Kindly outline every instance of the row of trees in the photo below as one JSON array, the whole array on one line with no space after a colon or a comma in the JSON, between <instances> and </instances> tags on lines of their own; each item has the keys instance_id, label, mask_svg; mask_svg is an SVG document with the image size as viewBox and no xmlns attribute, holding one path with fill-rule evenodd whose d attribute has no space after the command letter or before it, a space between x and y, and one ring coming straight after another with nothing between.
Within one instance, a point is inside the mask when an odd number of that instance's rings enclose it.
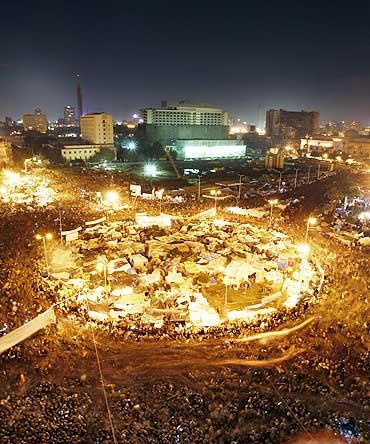
<instances>
[{"instance_id":1,"label":"row of trees","mask_svg":"<svg viewBox=\"0 0 370 444\"><path fill-rule=\"evenodd\" d=\"M124 161L157 160L165 157L166 155L164 145L159 142L152 142L145 138L145 136L138 136L134 138L127 136L117 140L118 149L118 160Z\"/></svg>"}]
</instances>

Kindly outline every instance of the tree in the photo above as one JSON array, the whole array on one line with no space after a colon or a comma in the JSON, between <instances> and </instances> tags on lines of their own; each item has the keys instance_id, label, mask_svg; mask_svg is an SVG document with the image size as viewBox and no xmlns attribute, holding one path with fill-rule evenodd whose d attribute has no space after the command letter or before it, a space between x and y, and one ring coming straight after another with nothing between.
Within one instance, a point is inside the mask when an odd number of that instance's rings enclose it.
<instances>
[{"instance_id":1,"label":"tree","mask_svg":"<svg viewBox=\"0 0 370 444\"><path fill-rule=\"evenodd\" d=\"M100 152L96 154L88 160L92 163L97 163L105 161L112 161L116 158L115 157L114 151L108 148L101 148Z\"/></svg>"}]
</instances>

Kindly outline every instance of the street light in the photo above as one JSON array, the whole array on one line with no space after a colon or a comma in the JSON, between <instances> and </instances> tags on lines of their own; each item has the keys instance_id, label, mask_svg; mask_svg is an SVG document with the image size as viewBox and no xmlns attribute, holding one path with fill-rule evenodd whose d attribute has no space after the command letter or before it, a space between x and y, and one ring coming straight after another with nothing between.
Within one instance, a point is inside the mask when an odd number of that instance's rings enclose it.
<instances>
[{"instance_id":1,"label":"street light","mask_svg":"<svg viewBox=\"0 0 370 444\"><path fill-rule=\"evenodd\" d=\"M111 206L112 208L118 205L119 203L119 194L115 191L108 191L106 194L105 198L105 202Z\"/></svg>"},{"instance_id":2,"label":"street light","mask_svg":"<svg viewBox=\"0 0 370 444\"><path fill-rule=\"evenodd\" d=\"M305 241L306 245L307 243L309 230L310 226L316 225L317 221L318 220L314 217L309 217L307 220L306 228Z\"/></svg>"},{"instance_id":3,"label":"street light","mask_svg":"<svg viewBox=\"0 0 370 444\"><path fill-rule=\"evenodd\" d=\"M198 202L200 201L201 197L201 175L198 175Z\"/></svg>"},{"instance_id":4,"label":"street light","mask_svg":"<svg viewBox=\"0 0 370 444\"><path fill-rule=\"evenodd\" d=\"M96 265L96 270L101 273L102 271L104 274L104 285L106 288L107 284L107 260L104 258L98 258L98 261Z\"/></svg>"},{"instance_id":5,"label":"street light","mask_svg":"<svg viewBox=\"0 0 370 444\"><path fill-rule=\"evenodd\" d=\"M129 143L128 141L127 148L130 151L135 151L137 146L135 141L130 141Z\"/></svg>"},{"instance_id":6,"label":"street light","mask_svg":"<svg viewBox=\"0 0 370 444\"><path fill-rule=\"evenodd\" d=\"M35 238L38 240L42 240L43 242L44 252L44 256L47 269L47 273L49 274L49 264L47 255L46 240L50 241L53 237L52 233L47 233L44 235L36 234Z\"/></svg>"},{"instance_id":7,"label":"street light","mask_svg":"<svg viewBox=\"0 0 370 444\"><path fill-rule=\"evenodd\" d=\"M295 190L297 186L298 174L298 169L296 169L295 172L294 188Z\"/></svg>"},{"instance_id":8,"label":"street light","mask_svg":"<svg viewBox=\"0 0 370 444\"><path fill-rule=\"evenodd\" d=\"M162 214L162 201L163 197L164 189L160 189L158 192L159 198L159 202L160 214Z\"/></svg>"},{"instance_id":9,"label":"street light","mask_svg":"<svg viewBox=\"0 0 370 444\"><path fill-rule=\"evenodd\" d=\"M281 188L282 176L282 172L279 172L279 184L278 189L279 193L281 192Z\"/></svg>"},{"instance_id":10,"label":"street light","mask_svg":"<svg viewBox=\"0 0 370 444\"><path fill-rule=\"evenodd\" d=\"M149 176L155 177L157 174L157 169L156 165L148 163L144 167L144 173Z\"/></svg>"},{"instance_id":11,"label":"street light","mask_svg":"<svg viewBox=\"0 0 370 444\"><path fill-rule=\"evenodd\" d=\"M239 187L238 196L238 200L240 200L241 196L241 191L242 179L244 176L245 175L238 174L239 176Z\"/></svg>"},{"instance_id":12,"label":"street light","mask_svg":"<svg viewBox=\"0 0 370 444\"><path fill-rule=\"evenodd\" d=\"M310 176L311 166L309 166L308 173L308 180L307 181L309 185L310 183Z\"/></svg>"},{"instance_id":13,"label":"street light","mask_svg":"<svg viewBox=\"0 0 370 444\"><path fill-rule=\"evenodd\" d=\"M24 168L25 172L27 172L27 168L28 162L34 161L33 160L33 158L27 158L29 159L25 159L24 162Z\"/></svg>"},{"instance_id":14,"label":"street light","mask_svg":"<svg viewBox=\"0 0 370 444\"><path fill-rule=\"evenodd\" d=\"M215 211L217 214L217 196L221 195L221 191L219 190L211 190L211 195L213 195L215 200L214 203L215 201Z\"/></svg>"},{"instance_id":15,"label":"street light","mask_svg":"<svg viewBox=\"0 0 370 444\"><path fill-rule=\"evenodd\" d=\"M274 205L277 205L278 201L278 199L270 199L272 200L268 200L268 202L271 206L270 211L270 219L269 223L271 226L272 222L273 214L273 209Z\"/></svg>"},{"instance_id":16,"label":"street light","mask_svg":"<svg viewBox=\"0 0 370 444\"><path fill-rule=\"evenodd\" d=\"M310 251L310 248L308 244L306 242L305 244L301 244L297 246L297 250L301 255L303 257L307 257Z\"/></svg>"}]
</instances>

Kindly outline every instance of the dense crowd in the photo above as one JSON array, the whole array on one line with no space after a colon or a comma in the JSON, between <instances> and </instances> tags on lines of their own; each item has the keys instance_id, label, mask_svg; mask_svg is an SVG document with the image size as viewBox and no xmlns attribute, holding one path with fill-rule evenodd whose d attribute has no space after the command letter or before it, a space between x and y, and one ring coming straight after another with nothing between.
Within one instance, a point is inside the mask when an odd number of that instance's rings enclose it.
<instances>
[{"instance_id":1,"label":"dense crowd","mask_svg":"<svg viewBox=\"0 0 370 444\"><path fill-rule=\"evenodd\" d=\"M166 321L160 331L141 325L133 319L113 332L98 331L97 343L116 439L120 443L287 443L297 434L302 433L312 438L315 433L325 431L352 443L370 443L370 375L369 256L367 252L354 250L314 232L312 239L316 254L321 256L327 278L321 293L309 302L303 299L293 310L283 310L265 319L192 331ZM113 443L113 439L100 382L89 323L82 330L61 319L60 325L53 326L2 355L2 368L0 374L0 443ZM37 231L58 228L58 208L30 211L25 208L4 208L0 221L1 294L0 299L0 336L28 320L55 302L55 294L40 271L43 251L33 238ZM311 315L318 317L307 328L277 340L240 344L236 340L246 335L295 325ZM251 360L267 361L286 352L292 348L303 349L302 354L277 366L252 367L247 364ZM71 229L86 215L79 201L70 208L66 202L63 215L64 223ZM302 237L302 207L296 212L292 211L283 226L288 230ZM246 365L219 365L225 358L245 360Z\"/></svg>"}]
</instances>

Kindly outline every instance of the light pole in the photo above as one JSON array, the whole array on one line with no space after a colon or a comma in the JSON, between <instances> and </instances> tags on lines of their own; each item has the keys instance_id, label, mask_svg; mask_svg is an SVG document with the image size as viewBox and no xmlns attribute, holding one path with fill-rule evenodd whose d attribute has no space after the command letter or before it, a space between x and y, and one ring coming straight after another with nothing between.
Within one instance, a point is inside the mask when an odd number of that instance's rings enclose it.
<instances>
[{"instance_id":1,"label":"light pole","mask_svg":"<svg viewBox=\"0 0 370 444\"><path fill-rule=\"evenodd\" d=\"M59 221L60 235L61 243L63 243L62 227L62 221L61 210L59 207Z\"/></svg>"},{"instance_id":2,"label":"light pole","mask_svg":"<svg viewBox=\"0 0 370 444\"><path fill-rule=\"evenodd\" d=\"M317 219L314 217L309 217L307 220L306 229L305 238L305 242L307 245L309 229L312 224L312 226L315 225L317 223Z\"/></svg>"},{"instance_id":3,"label":"light pole","mask_svg":"<svg viewBox=\"0 0 370 444\"><path fill-rule=\"evenodd\" d=\"M24 162L24 169L26 173L27 171L27 166L28 162L29 162L33 159L31 158L27 158L29 159L25 159Z\"/></svg>"},{"instance_id":4,"label":"light pole","mask_svg":"<svg viewBox=\"0 0 370 444\"><path fill-rule=\"evenodd\" d=\"M221 191L217 190L212 190L210 194L214 196L215 211L217 215L217 195L218 197L221 193Z\"/></svg>"},{"instance_id":5,"label":"light pole","mask_svg":"<svg viewBox=\"0 0 370 444\"><path fill-rule=\"evenodd\" d=\"M280 194L281 188L282 176L282 172L279 172L279 183L278 190Z\"/></svg>"},{"instance_id":6,"label":"light pole","mask_svg":"<svg viewBox=\"0 0 370 444\"><path fill-rule=\"evenodd\" d=\"M225 318L227 315L227 311L228 295L228 283L226 280L225 287L225 293L224 306Z\"/></svg>"},{"instance_id":7,"label":"light pole","mask_svg":"<svg viewBox=\"0 0 370 444\"><path fill-rule=\"evenodd\" d=\"M295 178L294 185L294 189L296 189L297 185L298 173L298 169L296 169L295 172Z\"/></svg>"},{"instance_id":8,"label":"light pole","mask_svg":"<svg viewBox=\"0 0 370 444\"><path fill-rule=\"evenodd\" d=\"M270 208L270 214L269 225L273 224L272 223L273 214L273 210L274 204L275 206L278 202L278 200L276 199L272 199L267 202L269 203L271 207Z\"/></svg>"},{"instance_id":9,"label":"light pole","mask_svg":"<svg viewBox=\"0 0 370 444\"><path fill-rule=\"evenodd\" d=\"M52 233L47 233L44 235L36 234L36 236L35 236L37 240L41 240L43 241L44 255L47 271L48 275L49 273L49 263L47 254L46 241L47 240L51 240L53 237Z\"/></svg>"},{"instance_id":10,"label":"light pole","mask_svg":"<svg viewBox=\"0 0 370 444\"><path fill-rule=\"evenodd\" d=\"M200 201L201 197L201 177L202 176L198 175L198 202Z\"/></svg>"},{"instance_id":11,"label":"light pole","mask_svg":"<svg viewBox=\"0 0 370 444\"><path fill-rule=\"evenodd\" d=\"M242 178L245 176L240 174L239 175L239 187L238 196L238 200L240 200L241 196L241 190L242 182Z\"/></svg>"},{"instance_id":12,"label":"light pole","mask_svg":"<svg viewBox=\"0 0 370 444\"><path fill-rule=\"evenodd\" d=\"M163 197L164 189L160 189L162 190L159 190L159 198L160 198L159 202L160 216L162 213L162 201Z\"/></svg>"},{"instance_id":13,"label":"light pole","mask_svg":"<svg viewBox=\"0 0 370 444\"><path fill-rule=\"evenodd\" d=\"M104 276L104 286L106 287L108 282L107 279L107 260L104 258L99 258L99 259L96 265L96 270L99 272L103 272Z\"/></svg>"},{"instance_id":14,"label":"light pole","mask_svg":"<svg viewBox=\"0 0 370 444\"><path fill-rule=\"evenodd\" d=\"M309 166L308 173L308 185L310 182L310 176L311 166Z\"/></svg>"},{"instance_id":15,"label":"light pole","mask_svg":"<svg viewBox=\"0 0 370 444\"><path fill-rule=\"evenodd\" d=\"M320 177L320 159L318 163L317 180L318 179L319 181Z\"/></svg>"}]
</instances>

